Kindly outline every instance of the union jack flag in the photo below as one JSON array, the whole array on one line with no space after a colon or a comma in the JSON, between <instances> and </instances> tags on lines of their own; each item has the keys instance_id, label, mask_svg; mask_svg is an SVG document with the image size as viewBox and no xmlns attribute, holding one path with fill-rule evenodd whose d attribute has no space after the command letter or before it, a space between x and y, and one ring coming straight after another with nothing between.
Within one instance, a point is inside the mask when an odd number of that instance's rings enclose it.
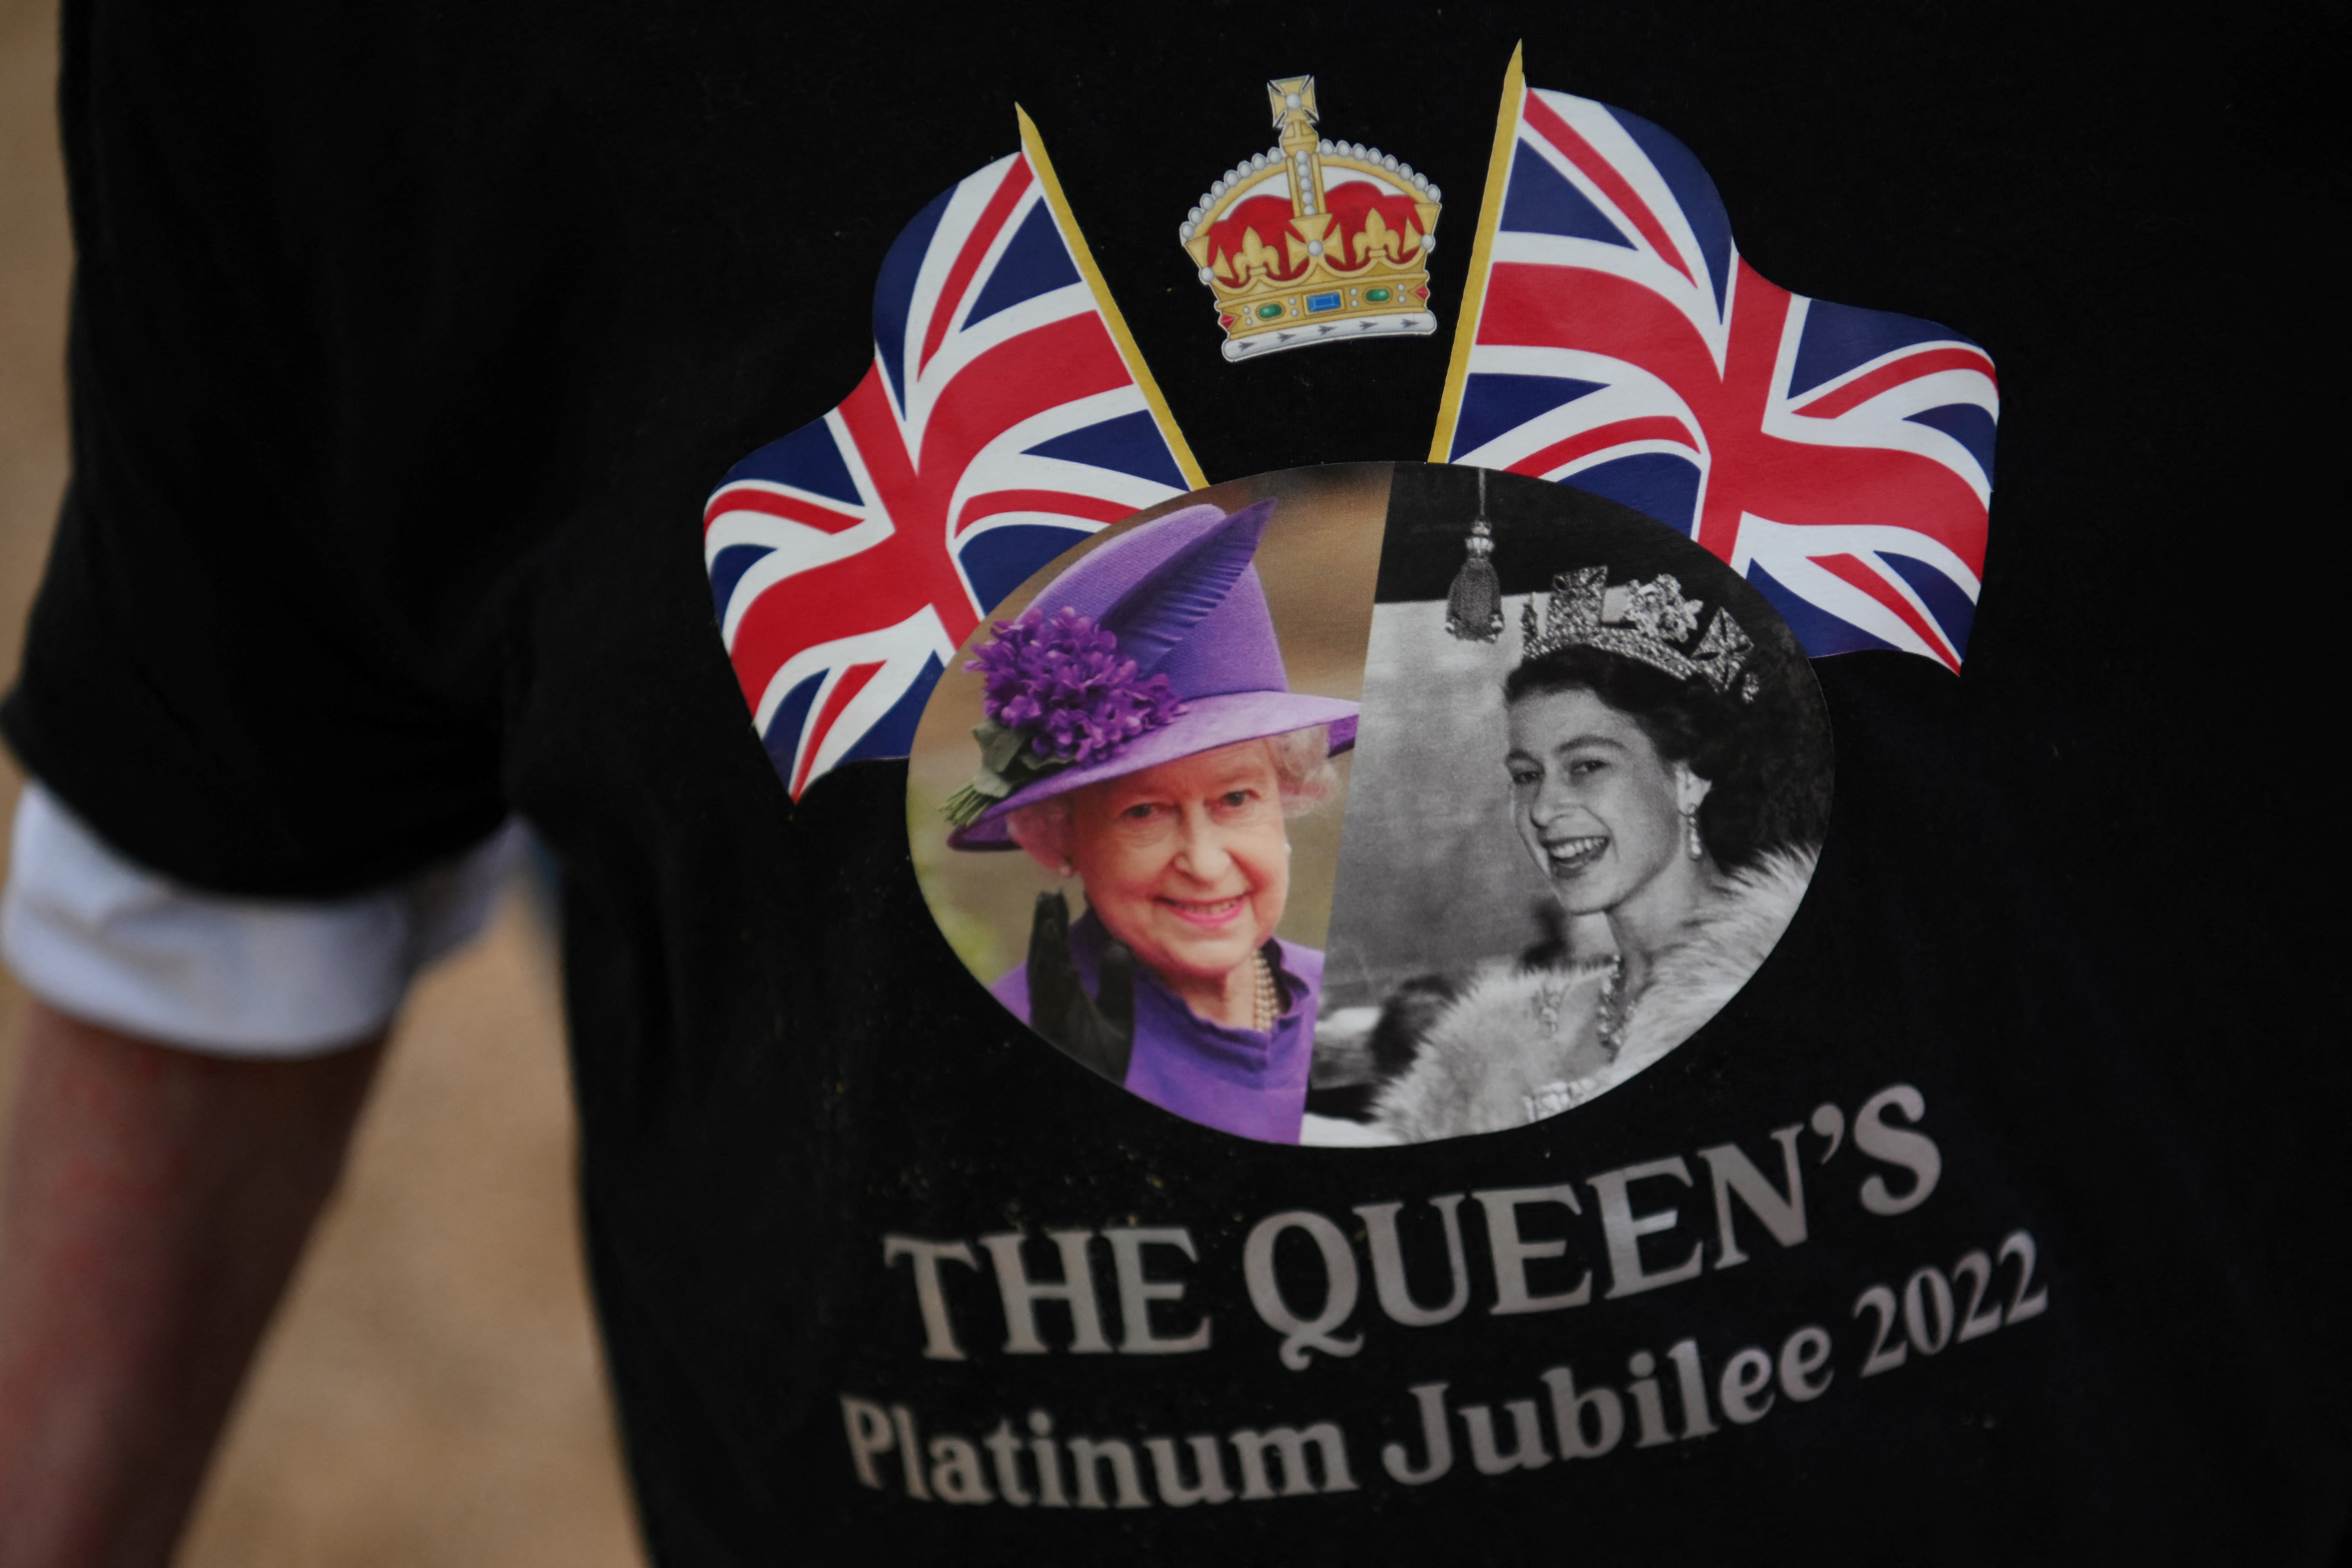
<instances>
[{"instance_id":1,"label":"union jack flag","mask_svg":"<svg viewBox=\"0 0 2352 1568\"><path fill-rule=\"evenodd\" d=\"M823 417L759 449L730 471L705 508L705 555L723 637L757 729L793 796L845 761L907 755L924 702L940 673L983 614L1038 568L1104 525L1204 483L1146 371L1067 212L1031 123L1023 116L1024 150L988 165L943 194L905 227L885 257L874 300L875 363L850 397Z\"/></svg>"},{"instance_id":2,"label":"union jack flag","mask_svg":"<svg viewBox=\"0 0 2352 1568\"><path fill-rule=\"evenodd\" d=\"M1771 600L1812 655L1890 647L1960 668L1978 597L1986 541L1998 400L1992 361L1978 345L1931 321L1805 299L1764 280L1738 257L1719 196L1693 153L1654 124L1591 100L1525 87L1513 58L1466 300L1432 458L1543 477L1622 501L1684 531L1733 566Z\"/></svg>"}]
</instances>

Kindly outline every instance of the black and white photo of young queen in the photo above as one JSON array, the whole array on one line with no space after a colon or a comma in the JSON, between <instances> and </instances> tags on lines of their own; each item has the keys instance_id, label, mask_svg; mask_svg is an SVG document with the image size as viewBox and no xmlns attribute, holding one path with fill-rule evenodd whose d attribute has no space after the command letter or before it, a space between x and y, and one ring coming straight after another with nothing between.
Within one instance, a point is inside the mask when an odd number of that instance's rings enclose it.
<instances>
[{"instance_id":1,"label":"black and white photo of young queen","mask_svg":"<svg viewBox=\"0 0 2352 1568\"><path fill-rule=\"evenodd\" d=\"M1307 1142L1412 1142L1511 1129L1583 1105L1654 1064L1697 1032L1765 962L1804 896L1827 818L1832 771L1826 717L1808 664L1772 609L1733 572L1680 534L1624 507L1562 487L1497 474L1399 466L1393 488L1367 667L1360 752L1335 894L1327 992Z\"/></svg>"}]
</instances>

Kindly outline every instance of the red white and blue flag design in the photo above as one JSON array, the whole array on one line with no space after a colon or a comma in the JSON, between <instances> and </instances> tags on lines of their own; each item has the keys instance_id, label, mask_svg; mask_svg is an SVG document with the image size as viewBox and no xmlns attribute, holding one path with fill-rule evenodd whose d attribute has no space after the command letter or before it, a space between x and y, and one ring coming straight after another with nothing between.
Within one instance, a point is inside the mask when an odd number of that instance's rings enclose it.
<instances>
[{"instance_id":1,"label":"red white and blue flag design","mask_svg":"<svg viewBox=\"0 0 2352 1568\"><path fill-rule=\"evenodd\" d=\"M845 761L907 756L924 702L948 660L986 612L1038 568L1102 526L1203 483L1096 273L1024 116L1024 148L960 182L911 221L887 253L875 294L875 363L852 395L822 418L756 451L729 472L705 509L705 554L724 641L758 730L793 796Z\"/></svg>"},{"instance_id":2,"label":"red white and blue flag design","mask_svg":"<svg viewBox=\"0 0 2352 1568\"><path fill-rule=\"evenodd\" d=\"M1738 257L1719 196L1693 153L1656 126L1593 100L1524 87L1513 61L1470 283L1432 458L1539 476L1621 500L1681 530L1735 567L1771 600L1813 656L1884 647L1921 654L1957 670L1965 653L1984 560L1998 397L1991 359L1976 344L1929 321L1812 300L1768 283Z\"/></svg>"}]
</instances>

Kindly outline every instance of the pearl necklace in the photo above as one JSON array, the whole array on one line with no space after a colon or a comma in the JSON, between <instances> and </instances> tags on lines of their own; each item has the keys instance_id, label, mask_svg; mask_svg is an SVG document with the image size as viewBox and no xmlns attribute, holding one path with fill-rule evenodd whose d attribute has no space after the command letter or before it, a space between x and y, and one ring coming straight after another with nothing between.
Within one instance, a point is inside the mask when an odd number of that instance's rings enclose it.
<instances>
[{"instance_id":1,"label":"pearl necklace","mask_svg":"<svg viewBox=\"0 0 2352 1568\"><path fill-rule=\"evenodd\" d=\"M1255 1032L1272 1034L1280 1015L1281 995L1271 963L1262 950L1255 954Z\"/></svg>"}]
</instances>

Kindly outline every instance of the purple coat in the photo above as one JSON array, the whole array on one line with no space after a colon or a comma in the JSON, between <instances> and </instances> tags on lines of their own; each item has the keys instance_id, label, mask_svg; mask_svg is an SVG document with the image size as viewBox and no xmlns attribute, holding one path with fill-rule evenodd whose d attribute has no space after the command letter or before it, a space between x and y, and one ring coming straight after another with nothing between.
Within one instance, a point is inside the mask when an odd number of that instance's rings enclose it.
<instances>
[{"instance_id":1,"label":"purple coat","mask_svg":"<svg viewBox=\"0 0 2352 1568\"><path fill-rule=\"evenodd\" d=\"M1135 966L1135 1037L1124 1085L1129 1091L1190 1121L1256 1141L1296 1144L1300 1137L1324 954L1276 939L1268 943L1287 1004L1271 1034L1229 1027L1200 1018L1139 961ZM1098 963L1108 934L1090 910L1070 927L1074 964L1089 993L1098 987ZM991 987L991 994L1024 1021L1031 1017L1026 964L1008 972Z\"/></svg>"}]
</instances>

